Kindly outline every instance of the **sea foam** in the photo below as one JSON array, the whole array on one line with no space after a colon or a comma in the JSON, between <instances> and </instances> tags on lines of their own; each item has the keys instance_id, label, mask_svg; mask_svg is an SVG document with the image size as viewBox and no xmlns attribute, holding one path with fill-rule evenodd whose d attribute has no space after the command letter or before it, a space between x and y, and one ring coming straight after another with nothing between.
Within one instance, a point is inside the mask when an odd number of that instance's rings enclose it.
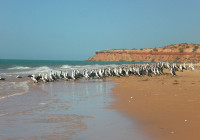
<instances>
[{"instance_id":1,"label":"sea foam","mask_svg":"<svg viewBox=\"0 0 200 140\"><path fill-rule=\"evenodd\" d=\"M68 69L73 68L69 65L63 65L59 68L64 69Z\"/></svg>"},{"instance_id":2,"label":"sea foam","mask_svg":"<svg viewBox=\"0 0 200 140\"><path fill-rule=\"evenodd\" d=\"M38 67L32 68L28 70L15 72L14 74L33 74L46 73L50 73L48 72L53 71L55 70L51 68L46 66L41 66L43 67Z\"/></svg>"},{"instance_id":3,"label":"sea foam","mask_svg":"<svg viewBox=\"0 0 200 140\"><path fill-rule=\"evenodd\" d=\"M23 70L30 69L30 67L17 66L16 67L8 68L8 70Z\"/></svg>"},{"instance_id":4,"label":"sea foam","mask_svg":"<svg viewBox=\"0 0 200 140\"><path fill-rule=\"evenodd\" d=\"M49 67L45 66L41 66L43 67L39 67L31 71L28 72L31 73L47 73L51 71L53 71L53 69Z\"/></svg>"},{"instance_id":5,"label":"sea foam","mask_svg":"<svg viewBox=\"0 0 200 140\"><path fill-rule=\"evenodd\" d=\"M22 82L5 82L1 83L0 88L0 99L2 99L18 95L21 95L28 92L29 88L28 83L27 85L28 81L24 81Z\"/></svg>"},{"instance_id":6,"label":"sea foam","mask_svg":"<svg viewBox=\"0 0 200 140\"><path fill-rule=\"evenodd\" d=\"M116 67L118 66L114 64L110 65L101 65L95 64L97 65L74 65L72 66L68 65L64 65L59 68L62 69L66 70L75 69L82 70L85 69L90 69L88 70L95 69L105 68L112 67Z\"/></svg>"}]
</instances>

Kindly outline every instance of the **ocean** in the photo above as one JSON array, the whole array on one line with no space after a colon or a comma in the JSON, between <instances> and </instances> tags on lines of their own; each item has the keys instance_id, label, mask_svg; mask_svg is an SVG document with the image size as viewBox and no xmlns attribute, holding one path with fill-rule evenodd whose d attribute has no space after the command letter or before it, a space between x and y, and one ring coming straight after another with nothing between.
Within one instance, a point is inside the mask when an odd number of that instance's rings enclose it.
<instances>
[{"instance_id":1,"label":"ocean","mask_svg":"<svg viewBox=\"0 0 200 140\"><path fill-rule=\"evenodd\" d=\"M0 59L0 72L2 73L6 72L23 71L34 70L38 69L38 71L42 69L42 70L47 71L53 69L64 69L81 68L92 68L100 66L114 65L129 64L133 64L133 62L96 62L82 61L76 61L58 60L16 60ZM136 62L134 62L134 63L138 63Z\"/></svg>"},{"instance_id":2,"label":"ocean","mask_svg":"<svg viewBox=\"0 0 200 140\"><path fill-rule=\"evenodd\" d=\"M103 68L111 66L113 67L124 64L134 64L129 62L96 62L74 61L42 60L0 60L0 76L5 77L6 81L0 81L0 139L61 139L84 140L92 140L107 139L111 140L115 139L125 139L130 140L134 138L140 140L146 140L146 136L138 130L138 125L136 121L134 122L116 110L110 109L107 107L112 104L113 98L111 99L112 89L116 83L110 82L106 79L97 79L85 80L85 79L66 81L59 81L47 83L39 82L41 83L35 83L26 76L31 74L48 73L51 71L70 71L73 69L77 69L81 71L87 68L89 70L99 68ZM17 75L23 76L20 79L16 78Z\"/></svg>"},{"instance_id":3,"label":"ocean","mask_svg":"<svg viewBox=\"0 0 200 140\"><path fill-rule=\"evenodd\" d=\"M85 69L91 70L97 68L104 68L110 66L115 66L123 64L132 64L129 62L94 62L78 61L74 61L54 60L13 60L1 59L0 62L0 76L6 78L6 82L1 82L0 87L0 99L3 98L21 94L25 93L28 89L28 85L27 85L30 80L30 78L16 79L16 76L21 75L19 76L26 77L33 74L37 75L40 73L49 73L52 71L57 72L64 71L69 71L69 75L72 69L77 69L81 72Z\"/></svg>"}]
</instances>

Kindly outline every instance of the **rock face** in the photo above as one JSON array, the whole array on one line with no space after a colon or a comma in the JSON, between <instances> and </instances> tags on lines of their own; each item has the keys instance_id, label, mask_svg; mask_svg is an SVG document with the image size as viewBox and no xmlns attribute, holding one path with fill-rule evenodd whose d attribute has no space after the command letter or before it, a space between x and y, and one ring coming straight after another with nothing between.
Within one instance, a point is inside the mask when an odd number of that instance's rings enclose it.
<instances>
[{"instance_id":1,"label":"rock face","mask_svg":"<svg viewBox=\"0 0 200 140\"><path fill-rule=\"evenodd\" d=\"M183 43L179 44L176 44L162 47L158 48L140 49L134 49L130 50L131 49L112 50L98 51L95 53L97 54L85 61L117 61L136 62L167 62L165 61L172 62L188 62L199 63L200 61L200 45L198 44L192 44Z\"/></svg>"}]
</instances>

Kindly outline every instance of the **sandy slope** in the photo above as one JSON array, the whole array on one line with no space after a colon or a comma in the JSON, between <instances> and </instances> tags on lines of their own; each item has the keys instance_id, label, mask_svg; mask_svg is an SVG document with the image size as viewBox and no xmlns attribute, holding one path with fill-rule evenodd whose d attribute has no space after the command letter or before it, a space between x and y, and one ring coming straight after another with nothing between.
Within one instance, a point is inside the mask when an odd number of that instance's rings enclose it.
<instances>
[{"instance_id":1,"label":"sandy slope","mask_svg":"<svg viewBox=\"0 0 200 140\"><path fill-rule=\"evenodd\" d=\"M178 76L174 77L168 74L166 75L150 77L145 76L141 77L132 76L128 77L117 78L113 81L118 83L113 90L113 97L117 99L113 104L112 108L115 108L126 114L130 117L139 121L141 125L141 129L147 133L153 140L199 140L200 138L200 70L192 71L188 70L183 72L177 72Z\"/></svg>"}]
</instances>

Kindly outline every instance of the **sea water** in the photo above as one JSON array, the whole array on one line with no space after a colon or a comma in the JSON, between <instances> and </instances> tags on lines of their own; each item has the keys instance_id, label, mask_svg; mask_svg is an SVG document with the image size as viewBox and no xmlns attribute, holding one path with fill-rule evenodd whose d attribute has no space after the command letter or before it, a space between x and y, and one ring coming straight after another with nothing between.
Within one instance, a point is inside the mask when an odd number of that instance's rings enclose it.
<instances>
[{"instance_id":1,"label":"sea water","mask_svg":"<svg viewBox=\"0 0 200 140\"><path fill-rule=\"evenodd\" d=\"M109 66L116 66L120 64L126 64L122 62L118 63L110 62L111 63L103 62L66 61L64 61L14 60L3 60L0 64L1 75L5 76L7 81L0 81L0 128L0 139L64 139L87 140L94 140L107 139L111 140L132 139L143 140L147 139L138 129L138 125L136 121L135 122L127 118L122 114L115 110L106 108L111 104L113 100L111 97L111 90L115 84L107 81L106 79L100 79L86 80L82 79L77 81L59 81L51 83L42 83L34 84L30 79L24 76L30 74L44 72L49 72L53 70L85 69L101 68ZM21 79L15 78L16 75L22 75L25 77Z\"/></svg>"},{"instance_id":2,"label":"sea water","mask_svg":"<svg viewBox=\"0 0 200 140\"><path fill-rule=\"evenodd\" d=\"M86 69L90 70L100 68L105 68L110 66L114 67L123 64L133 64L130 62L94 62L78 61L74 61L54 60L14 60L0 59L0 76L6 78L6 81L2 82L1 80L0 83L0 99L7 97L10 97L16 95L22 94L28 91L27 84L28 84L30 80L31 79L26 77L29 75L33 75L31 74L39 75L40 73L44 73L48 74L52 71L59 73L61 71L65 72L68 71L70 76L71 70L77 69L81 72ZM16 75L17 77L19 75L23 77L24 77L21 81L16 79Z\"/></svg>"}]
</instances>

